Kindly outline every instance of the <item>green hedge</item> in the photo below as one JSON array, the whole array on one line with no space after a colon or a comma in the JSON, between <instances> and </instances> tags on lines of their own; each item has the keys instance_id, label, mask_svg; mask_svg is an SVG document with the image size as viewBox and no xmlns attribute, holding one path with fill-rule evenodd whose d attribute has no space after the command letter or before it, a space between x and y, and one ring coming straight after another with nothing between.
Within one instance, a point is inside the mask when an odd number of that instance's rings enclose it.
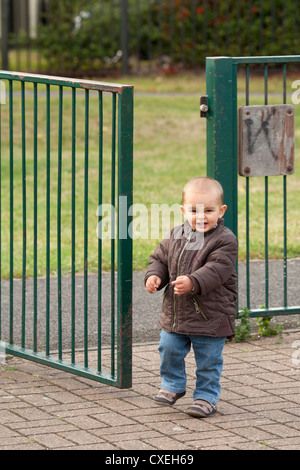
<instances>
[{"instance_id":1,"label":"green hedge","mask_svg":"<svg viewBox=\"0 0 300 470\"><path fill-rule=\"evenodd\" d=\"M298 54L300 49L300 40L298 32L300 8L294 0L255 1L243 0L227 0L216 2L212 0L128 0L129 7L128 44L129 57L134 57L139 61L155 60L167 55L175 63L180 63L187 67L203 66L206 56L230 55L228 56ZM112 0L50 0L49 7L38 35L39 48L52 70L59 69L68 72L99 70L105 67L119 67L120 61L113 59L120 49L121 21L120 3Z\"/></svg>"}]
</instances>

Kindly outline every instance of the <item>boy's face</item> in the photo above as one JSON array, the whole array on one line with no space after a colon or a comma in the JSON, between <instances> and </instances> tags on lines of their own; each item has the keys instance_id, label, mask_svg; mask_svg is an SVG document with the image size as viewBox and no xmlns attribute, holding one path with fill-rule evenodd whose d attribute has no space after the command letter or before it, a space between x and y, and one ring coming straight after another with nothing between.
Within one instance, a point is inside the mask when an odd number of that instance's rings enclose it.
<instances>
[{"instance_id":1,"label":"boy's face","mask_svg":"<svg viewBox=\"0 0 300 470\"><path fill-rule=\"evenodd\" d=\"M209 191L198 191L195 189L190 189L185 194L184 205L180 207L183 214L193 229L199 232L207 232L214 228L219 218L222 218L228 206L220 204L220 200L218 192L214 188Z\"/></svg>"}]
</instances>

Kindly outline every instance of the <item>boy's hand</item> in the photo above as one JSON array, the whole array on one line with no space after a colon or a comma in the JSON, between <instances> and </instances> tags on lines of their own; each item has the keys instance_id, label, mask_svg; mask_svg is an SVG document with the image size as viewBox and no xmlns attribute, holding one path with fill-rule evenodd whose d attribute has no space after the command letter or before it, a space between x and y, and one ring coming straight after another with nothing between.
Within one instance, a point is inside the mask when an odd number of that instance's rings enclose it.
<instances>
[{"instance_id":1,"label":"boy's hand","mask_svg":"<svg viewBox=\"0 0 300 470\"><path fill-rule=\"evenodd\" d=\"M157 276L155 275L153 275L149 277L146 282L146 289L148 293L154 293L159 287L161 283L161 279Z\"/></svg>"},{"instance_id":2,"label":"boy's hand","mask_svg":"<svg viewBox=\"0 0 300 470\"><path fill-rule=\"evenodd\" d=\"M181 295L186 293L190 291L193 287L193 283L191 279L187 276L180 276L176 278L177 279L171 283L174 285L174 293L178 295Z\"/></svg>"}]
</instances>

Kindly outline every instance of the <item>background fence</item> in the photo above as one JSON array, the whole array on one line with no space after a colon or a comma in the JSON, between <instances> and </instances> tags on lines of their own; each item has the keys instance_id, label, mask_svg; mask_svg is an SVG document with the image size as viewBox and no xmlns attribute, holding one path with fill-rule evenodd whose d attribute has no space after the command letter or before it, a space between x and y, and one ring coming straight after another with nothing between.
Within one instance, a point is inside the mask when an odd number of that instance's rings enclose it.
<instances>
[{"instance_id":1,"label":"background fence","mask_svg":"<svg viewBox=\"0 0 300 470\"><path fill-rule=\"evenodd\" d=\"M7 69L70 75L96 76L115 72L130 73L147 73L159 70L165 73L174 73L180 70L196 69L204 65L206 56L216 56L220 55L239 56L295 54L299 51L300 41L298 30L300 22L300 4L292 0L222 0L50 0L1 0L2 10L2 68Z\"/></svg>"}]
</instances>

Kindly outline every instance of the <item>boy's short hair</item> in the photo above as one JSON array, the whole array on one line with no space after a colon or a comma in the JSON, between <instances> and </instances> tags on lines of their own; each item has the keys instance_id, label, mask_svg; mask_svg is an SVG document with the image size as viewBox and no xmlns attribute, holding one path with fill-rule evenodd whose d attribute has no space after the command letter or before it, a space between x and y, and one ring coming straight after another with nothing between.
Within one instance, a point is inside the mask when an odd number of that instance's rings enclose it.
<instances>
[{"instance_id":1,"label":"boy's short hair","mask_svg":"<svg viewBox=\"0 0 300 470\"><path fill-rule=\"evenodd\" d=\"M200 190L204 191L208 191L212 189L213 188L218 192L220 203L220 205L223 205L223 200L224 196L223 189L220 183L216 180L210 177L205 177L199 176L201 177L195 177L191 179L191 180L187 182L183 189L182 196L182 200L184 204L185 195L187 191L193 188L194 189L200 191Z\"/></svg>"}]
</instances>

